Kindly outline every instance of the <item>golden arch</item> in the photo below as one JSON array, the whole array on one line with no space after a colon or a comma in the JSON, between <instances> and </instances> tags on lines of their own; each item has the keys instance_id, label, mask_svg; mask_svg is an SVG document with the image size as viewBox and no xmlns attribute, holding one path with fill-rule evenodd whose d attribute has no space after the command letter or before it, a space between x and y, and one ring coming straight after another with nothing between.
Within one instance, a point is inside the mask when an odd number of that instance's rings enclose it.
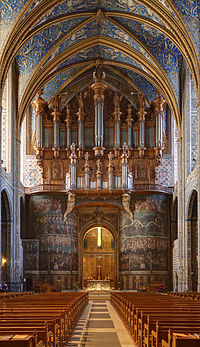
<instances>
[{"instance_id":1,"label":"golden arch","mask_svg":"<svg viewBox=\"0 0 200 347\"><path fill-rule=\"evenodd\" d=\"M83 283L83 246L85 235L92 229L99 227L101 227L107 230L112 234L114 242L114 258L115 276L114 281L116 286L119 280L119 234L118 232L112 224L106 221L93 221L88 223L79 231L78 236L78 279L79 283Z\"/></svg>"}]
</instances>

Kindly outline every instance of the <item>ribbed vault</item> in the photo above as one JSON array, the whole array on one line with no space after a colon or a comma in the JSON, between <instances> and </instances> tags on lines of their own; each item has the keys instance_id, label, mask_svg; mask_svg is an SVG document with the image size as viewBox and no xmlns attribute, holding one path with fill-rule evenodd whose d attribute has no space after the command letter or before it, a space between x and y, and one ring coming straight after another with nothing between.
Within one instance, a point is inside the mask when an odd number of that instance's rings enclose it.
<instances>
[{"instance_id":1,"label":"ribbed vault","mask_svg":"<svg viewBox=\"0 0 200 347\"><path fill-rule=\"evenodd\" d=\"M175 118L179 137L181 124L179 77L182 61L185 60L189 67L195 83L197 96L199 95L199 63L198 56L199 44L198 1L148 0L135 1L131 0L113 1L114 0L63 1L57 0L51 1L12 0L1 3L2 19L0 27L2 34L0 58L1 66L0 77L2 90L10 63L15 60L19 76L18 125L20 124L27 107L39 88L44 87L44 97L50 102L57 93L61 94L77 79L83 82L85 74L91 74L97 59L101 59L104 69L111 72L115 81L119 80L127 85L133 93L145 93L150 103L157 89L164 96Z\"/></svg>"}]
</instances>

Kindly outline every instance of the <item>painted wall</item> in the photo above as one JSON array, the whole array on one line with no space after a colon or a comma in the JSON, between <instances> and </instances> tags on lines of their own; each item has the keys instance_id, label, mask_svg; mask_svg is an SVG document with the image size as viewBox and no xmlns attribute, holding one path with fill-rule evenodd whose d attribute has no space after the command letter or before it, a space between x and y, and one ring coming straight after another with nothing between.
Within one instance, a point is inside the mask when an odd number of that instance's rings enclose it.
<instances>
[{"instance_id":1,"label":"painted wall","mask_svg":"<svg viewBox=\"0 0 200 347\"><path fill-rule=\"evenodd\" d=\"M25 242L26 244L24 259L26 261L25 270L25 275L31 275L35 274L35 270L38 270L38 275L36 280L43 281L47 281L51 284L56 287L58 281L62 281L62 288L71 288L72 284L76 280L78 267L77 240L76 213L72 212L69 214L66 221L63 220L63 215L66 208L66 196L62 195L40 195L30 197L29 204L29 211L30 229L29 233L33 238L39 242L39 256L37 257L38 248L32 244L35 242L30 240ZM30 259L26 254L30 247L31 247ZM37 266L37 258L39 263ZM33 254L35 250L35 255Z\"/></svg>"},{"instance_id":2,"label":"painted wall","mask_svg":"<svg viewBox=\"0 0 200 347\"><path fill-rule=\"evenodd\" d=\"M169 257L169 240L168 215L168 201L166 196L154 194L136 194L132 196L132 209L134 217L132 222L127 212L122 212L121 216L120 235L120 274L122 287L128 289L135 289L140 285L147 285L151 282L159 282L164 281L167 285Z\"/></svg>"}]
</instances>

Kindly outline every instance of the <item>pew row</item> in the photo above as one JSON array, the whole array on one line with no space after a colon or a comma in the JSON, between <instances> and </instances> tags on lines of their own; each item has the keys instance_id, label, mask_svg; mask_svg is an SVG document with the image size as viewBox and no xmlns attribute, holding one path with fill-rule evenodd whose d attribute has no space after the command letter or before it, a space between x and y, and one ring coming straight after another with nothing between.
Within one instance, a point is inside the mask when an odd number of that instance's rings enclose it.
<instances>
[{"instance_id":1,"label":"pew row","mask_svg":"<svg viewBox=\"0 0 200 347\"><path fill-rule=\"evenodd\" d=\"M9 334L15 336L15 334L20 337L20 335L29 335L33 336L34 343L33 346L42 347L61 347L65 345L69 338L81 314L88 302L88 293L43 293L41 294L36 294L5 298L4 300L0 300L0 342L6 339ZM5 341L8 346L15 346L14 341ZM29 340L22 342L28 346L29 346ZM16 341L17 344L20 341Z\"/></svg>"},{"instance_id":2,"label":"pew row","mask_svg":"<svg viewBox=\"0 0 200 347\"><path fill-rule=\"evenodd\" d=\"M137 346L146 347L156 347L165 346L170 347L181 346L184 340L190 339L188 346L196 346L197 340L200 347L200 303L186 298L163 294L149 293L131 293L111 292L111 302L113 306L119 314L134 341ZM176 336L172 334L184 334L184 339Z\"/></svg>"}]
</instances>

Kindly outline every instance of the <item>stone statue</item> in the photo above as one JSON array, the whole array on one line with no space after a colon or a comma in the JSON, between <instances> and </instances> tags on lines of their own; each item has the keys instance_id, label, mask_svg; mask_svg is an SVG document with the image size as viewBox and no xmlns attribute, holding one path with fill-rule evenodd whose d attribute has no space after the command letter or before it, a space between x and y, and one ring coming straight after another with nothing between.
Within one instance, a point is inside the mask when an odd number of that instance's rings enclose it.
<instances>
[{"instance_id":1,"label":"stone statue","mask_svg":"<svg viewBox=\"0 0 200 347\"><path fill-rule=\"evenodd\" d=\"M64 214L63 219L65 222L67 217L67 216L73 209L75 205L75 194L74 194L70 192L68 195L67 206L67 208Z\"/></svg>"},{"instance_id":2,"label":"stone statue","mask_svg":"<svg viewBox=\"0 0 200 347\"><path fill-rule=\"evenodd\" d=\"M122 195L122 204L125 210L129 215L132 223L133 223L133 214L130 208L131 196L130 194L126 193Z\"/></svg>"}]
</instances>

